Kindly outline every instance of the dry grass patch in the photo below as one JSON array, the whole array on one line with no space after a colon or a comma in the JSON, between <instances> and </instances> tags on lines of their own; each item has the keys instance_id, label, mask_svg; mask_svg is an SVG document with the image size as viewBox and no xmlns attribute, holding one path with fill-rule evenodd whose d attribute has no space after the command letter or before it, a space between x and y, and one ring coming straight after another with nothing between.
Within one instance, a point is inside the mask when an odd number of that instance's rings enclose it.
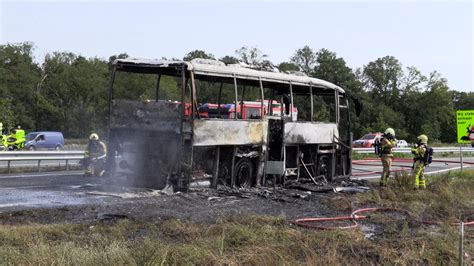
<instances>
[{"instance_id":1,"label":"dry grass patch","mask_svg":"<svg viewBox=\"0 0 474 266\"><path fill-rule=\"evenodd\" d=\"M410 265L415 264L434 265L441 264L452 265L457 263L458 228L450 226L424 226L394 214L373 213L369 222L377 236L372 238L367 237L367 231L359 229L353 230L318 231L296 227L284 217L254 216L219 217L215 223L201 223L171 219L148 221L119 220L84 224L63 224L45 225L29 224L20 226L12 225L0 225L0 260L3 264L76 265L115 265L216 264L286 265L395 264ZM445 221L451 221L462 216L466 218L469 212L473 213L474 172L466 172L462 174L451 174L434 178L425 191L414 191L400 182L388 188L336 199L332 203L340 212L347 209L347 201L352 202L354 208L375 205L405 208L420 217ZM465 251L474 255L474 229L466 228Z\"/></svg>"}]
</instances>

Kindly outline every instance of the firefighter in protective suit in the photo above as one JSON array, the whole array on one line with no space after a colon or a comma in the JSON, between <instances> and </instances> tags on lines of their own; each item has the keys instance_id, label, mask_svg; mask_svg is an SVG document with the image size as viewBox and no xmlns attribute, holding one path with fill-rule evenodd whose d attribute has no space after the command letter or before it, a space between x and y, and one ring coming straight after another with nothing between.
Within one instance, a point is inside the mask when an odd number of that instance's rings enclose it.
<instances>
[{"instance_id":1,"label":"firefighter in protective suit","mask_svg":"<svg viewBox=\"0 0 474 266\"><path fill-rule=\"evenodd\" d=\"M426 189L426 179L424 173L425 162L425 158L427 150L428 137L423 134L417 137L417 142L411 151L414 156L413 173L415 179L414 182L414 189Z\"/></svg>"},{"instance_id":2,"label":"firefighter in protective suit","mask_svg":"<svg viewBox=\"0 0 474 266\"><path fill-rule=\"evenodd\" d=\"M90 176L93 174L97 176L102 176L105 170L99 165L103 165L107 151L106 145L100 140L98 134L92 133L89 138L89 142L86 148L84 155L84 166L86 169L85 175Z\"/></svg>"},{"instance_id":3,"label":"firefighter in protective suit","mask_svg":"<svg viewBox=\"0 0 474 266\"><path fill-rule=\"evenodd\" d=\"M387 184L390 173L390 170L393 158L393 154L392 151L394 147L396 147L397 142L396 141L395 136L395 132L393 128L387 128L384 133L380 141L380 153L381 161L383 166L383 170L380 181L380 186L386 186Z\"/></svg>"}]
</instances>

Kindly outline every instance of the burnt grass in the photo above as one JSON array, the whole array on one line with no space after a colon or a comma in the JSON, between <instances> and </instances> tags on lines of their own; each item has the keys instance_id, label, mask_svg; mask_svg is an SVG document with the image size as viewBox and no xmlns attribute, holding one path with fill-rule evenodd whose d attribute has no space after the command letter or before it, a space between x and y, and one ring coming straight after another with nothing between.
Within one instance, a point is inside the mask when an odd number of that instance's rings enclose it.
<instances>
[{"instance_id":1,"label":"burnt grass","mask_svg":"<svg viewBox=\"0 0 474 266\"><path fill-rule=\"evenodd\" d=\"M0 262L7 264L73 264L80 265L113 264L151 265L160 264L312 264L446 264L450 265L458 263L459 227L449 226L450 222L474 220L474 171L466 171L462 173L452 173L430 178L428 188L423 191L412 191L409 176L397 176L386 189L370 184L371 189L364 193L307 192L295 189L279 189L265 188L242 190L222 188L218 190L195 189L189 193L176 193L169 195L111 201L106 204L36 209L13 210L0 213ZM375 206L407 209L409 213L385 212L365 213L371 218L359 221L360 227L349 230L317 230L298 227L293 221L298 218L346 216L356 209ZM474 253L474 227L465 227L464 260L471 264ZM326 226L345 225L350 223L342 222L321 223ZM421 221L439 221L440 225L425 225Z\"/></svg>"}]
</instances>

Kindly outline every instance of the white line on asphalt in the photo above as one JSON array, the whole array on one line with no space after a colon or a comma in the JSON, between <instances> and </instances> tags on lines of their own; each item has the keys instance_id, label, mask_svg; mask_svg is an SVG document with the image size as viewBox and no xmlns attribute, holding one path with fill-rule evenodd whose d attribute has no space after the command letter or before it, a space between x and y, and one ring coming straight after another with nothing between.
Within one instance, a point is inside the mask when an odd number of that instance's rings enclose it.
<instances>
[{"instance_id":1,"label":"white line on asphalt","mask_svg":"<svg viewBox=\"0 0 474 266\"><path fill-rule=\"evenodd\" d=\"M450 168L446 169L438 170L429 172L425 172L426 175L430 175L435 174L452 171L461 169L460 165L459 167ZM357 176L357 178L362 179L379 179L380 177L380 175L375 175L377 176ZM471 166L466 166L466 165L462 168L468 168Z\"/></svg>"},{"instance_id":2,"label":"white line on asphalt","mask_svg":"<svg viewBox=\"0 0 474 266\"><path fill-rule=\"evenodd\" d=\"M2 175L0 175L0 179L15 178L35 177L43 177L54 176L73 175L78 175L83 174L83 171L68 171L70 172L54 173L47 173L31 174L13 175L6 176Z\"/></svg>"}]
</instances>

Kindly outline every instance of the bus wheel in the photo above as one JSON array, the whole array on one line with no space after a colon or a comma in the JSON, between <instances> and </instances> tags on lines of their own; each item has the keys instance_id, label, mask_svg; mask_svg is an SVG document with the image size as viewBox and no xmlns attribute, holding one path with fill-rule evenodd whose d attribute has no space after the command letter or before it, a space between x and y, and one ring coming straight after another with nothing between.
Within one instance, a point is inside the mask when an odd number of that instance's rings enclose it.
<instances>
[{"instance_id":1,"label":"bus wheel","mask_svg":"<svg viewBox=\"0 0 474 266\"><path fill-rule=\"evenodd\" d=\"M318 166L318 175L323 175L325 176L326 180L331 181L332 179L332 168L331 157L326 155L322 155L324 156L319 157Z\"/></svg>"},{"instance_id":2,"label":"bus wheel","mask_svg":"<svg viewBox=\"0 0 474 266\"><path fill-rule=\"evenodd\" d=\"M253 185L254 173L254 167L252 161L247 158L241 158L237 163L235 166L235 174L237 186L242 187L250 187Z\"/></svg>"}]
</instances>

